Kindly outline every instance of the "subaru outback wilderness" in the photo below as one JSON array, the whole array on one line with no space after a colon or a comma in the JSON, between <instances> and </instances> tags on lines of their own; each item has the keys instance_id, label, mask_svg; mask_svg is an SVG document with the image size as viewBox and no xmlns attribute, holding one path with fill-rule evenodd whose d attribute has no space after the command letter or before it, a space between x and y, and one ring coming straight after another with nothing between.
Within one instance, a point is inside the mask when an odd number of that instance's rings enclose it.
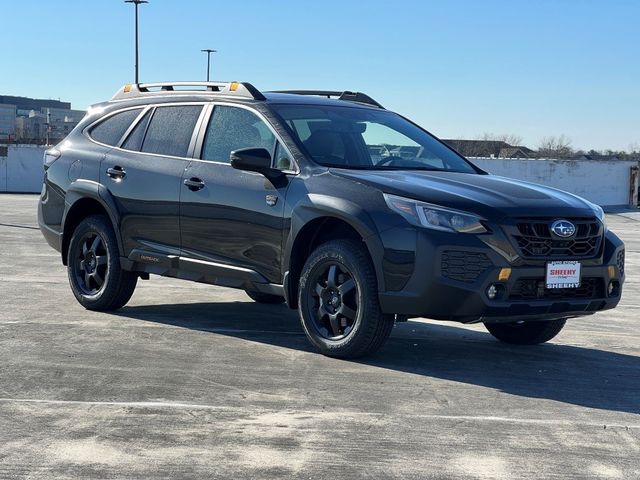
<instances>
[{"instance_id":1,"label":"subaru outback wilderness","mask_svg":"<svg viewBox=\"0 0 640 480\"><path fill-rule=\"evenodd\" d=\"M282 303L297 309L307 338L325 355L351 358L376 351L387 339L395 322L418 316L467 323L482 322L495 338L513 344L536 344L552 339L564 326L566 319L616 307L624 279L624 243L607 228L602 209L586 200L555 189L488 174L413 122L387 110L366 94L354 92L294 91L261 93L249 83L181 82L125 85L110 101L96 105L62 143L46 152L44 183L38 210L39 225L48 243L60 252L74 296L89 310L113 310L125 306L139 281L155 274L242 289L257 303Z\"/></svg>"}]
</instances>

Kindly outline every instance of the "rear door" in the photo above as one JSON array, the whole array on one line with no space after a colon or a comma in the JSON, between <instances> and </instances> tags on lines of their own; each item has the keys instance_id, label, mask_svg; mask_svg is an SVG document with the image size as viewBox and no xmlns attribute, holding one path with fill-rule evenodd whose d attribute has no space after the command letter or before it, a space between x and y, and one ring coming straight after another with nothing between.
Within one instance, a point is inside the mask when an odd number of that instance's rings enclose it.
<instances>
[{"instance_id":1,"label":"rear door","mask_svg":"<svg viewBox=\"0 0 640 480\"><path fill-rule=\"evenodd\" d=\"M120 214L120 229L123 242L124 255L138 261L160 263L163 256L178 256L180 248L179 209L182 175L188 164L193 147L193 132L203 109L202 104L172 104L148 107L124 136L121 146L109 151L102 163L102 181L115 200ZM159 254L156 258L153 253Z\"/></svg>"},{"instance_id":2,"label":"rear door","mask_svg":"<svg viewBox=\"0 0 640 480\"><path fill-rule=\"evenodd\" d=\"M279 181L270 181L261 174L233 169L230 164L230 152L241 148L260 147L268 149L275 159L273 163L285 171L290 171L294 166L289 153L277 140L273 129L258 113L243 106L218 104L213 107L208 122L202 125L199 158L192 161L184 175L185 182L195 182L192 186L184 185L182 195L181 210L182 254L188 258L248 268L259 273L273 283L281 283L281 257L284 220L283 216L286 191L289 183L285 176Z\"/></svg>"}]
</instances>

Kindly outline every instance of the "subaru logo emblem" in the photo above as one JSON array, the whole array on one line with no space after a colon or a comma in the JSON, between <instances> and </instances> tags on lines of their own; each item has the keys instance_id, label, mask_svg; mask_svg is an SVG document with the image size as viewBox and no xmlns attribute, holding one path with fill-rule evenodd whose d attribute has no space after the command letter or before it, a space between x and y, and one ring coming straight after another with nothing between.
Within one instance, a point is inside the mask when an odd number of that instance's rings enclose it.
<instances>
[{"instance_id":1,"label":"subaru logo emblem","mask_svg":"<svg viewBox=\"0 0 640 480\"><path fill-rule=\"evenodd\" d=\"M576 228L574 224L567 220L562 219L554 221L551 225L551 231L557 236L563 238L567 238L572 236L576 233Z\"/></svg>"}]
</instances>

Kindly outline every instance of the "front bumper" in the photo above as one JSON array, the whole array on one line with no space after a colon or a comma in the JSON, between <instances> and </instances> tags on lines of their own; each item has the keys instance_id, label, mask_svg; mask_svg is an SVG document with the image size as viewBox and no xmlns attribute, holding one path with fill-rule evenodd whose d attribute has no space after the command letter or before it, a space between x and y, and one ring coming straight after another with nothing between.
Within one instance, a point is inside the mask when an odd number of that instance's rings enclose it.
<instances>
[{"instance_id":1,"label":"front bumper","mask_svg":"<svg viewBox=\"0 0 640 480\"><path fill-rule=\"evenodd\" d=\"M620 300L624 278L624 244L614 233L607 232L598 258L581 260L581 289L547 290L544 285L546 270L546 260L525 261L507 250L504 244L487 237L416 230L412 241L415 245L413 268L402 287L393 291L387 290L379 293L381 307L384 313L406 316L458 321L466 323L481 322L505 322L521 320L541 320L588 315L603 310L614 308ZM397 252L399 231L386 232L386 244L394 244ZM486 293L491 284L499 284L500 295L491 301ZM499 272L504 267L512 268L507 281L499 281ZM608 288L611 281L615 282L615 291L609 293ZM404 238L411 238L405 232Z\"/></svg>"}]
</instances>

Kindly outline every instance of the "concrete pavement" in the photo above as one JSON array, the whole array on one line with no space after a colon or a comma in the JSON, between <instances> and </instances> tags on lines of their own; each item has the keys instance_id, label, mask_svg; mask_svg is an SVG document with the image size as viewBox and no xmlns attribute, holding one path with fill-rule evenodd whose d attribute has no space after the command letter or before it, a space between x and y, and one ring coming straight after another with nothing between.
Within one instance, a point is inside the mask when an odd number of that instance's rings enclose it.
<instances>
[{"instance_id":1,"label":"concrete pavement","mask_svg":"<svg viewBox=\"0 0 640 480\"><path fill-rule=\"evenodd\" d=\"M573 321L548 345L518 348L497 343L482 327L421 320L397 325L386 347L374 357L358 362L329 359L311 351L294 312L283 306L255 305L243 292L159 277L141 283L128 306L113 314L84 311L71 295L59 254L48 247L36 227L36 195L0 195L0 478L311 478L315 479L414 478L462 479L517 478L640 478L640 213L610 214L608 225L627 242L627 281L620 308Z\"/></svg>"}]
</instances>

